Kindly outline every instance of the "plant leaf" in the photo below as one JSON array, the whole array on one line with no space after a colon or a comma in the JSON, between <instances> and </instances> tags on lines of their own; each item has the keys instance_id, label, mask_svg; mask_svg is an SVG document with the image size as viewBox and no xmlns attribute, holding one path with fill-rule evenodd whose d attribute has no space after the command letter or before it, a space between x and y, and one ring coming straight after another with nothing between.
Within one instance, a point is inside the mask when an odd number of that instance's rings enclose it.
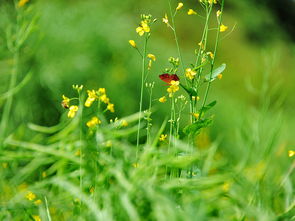
<instances>
[{"instance_id":1,"label":"plant leaf","mask_svg":"<svg viewBox=\"0 0 295 221\"><path fill-rule=\"evenodd\" d=\"M199 134L201 129L207 127L212 124L213 120L210 118L206 119L200 120L194 123L187 126L183 129L183 132L187 135L195 135Z\"/></svg>"},{"instance_id":2,"label":"plant leaf","mask_svg":"<svg viewBox=\"0 0 295 221\"><path fill-rule=\"evenodd\" d=\"M210 77L210 73L205 76L205 81L209 81L211 82L215 80L219 74L221 74L226 68L226 64L222 63L224 64L221 65L217 68L212 71L211 80Z\"/></svg>"}]
</instances>

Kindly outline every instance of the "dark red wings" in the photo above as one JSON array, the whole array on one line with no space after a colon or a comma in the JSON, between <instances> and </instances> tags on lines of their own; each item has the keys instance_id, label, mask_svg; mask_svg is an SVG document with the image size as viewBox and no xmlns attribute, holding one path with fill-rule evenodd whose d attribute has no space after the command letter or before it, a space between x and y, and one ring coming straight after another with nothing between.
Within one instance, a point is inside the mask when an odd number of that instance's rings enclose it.
<instances>
[{"instance_id":1,"label":"dark red wings","mask_svg":"<svg viewBox=\"0 0 295 221\"><path fill-rule=\"evenodd\" d=\"M159 78L163 81L169 84L170 84L170 83L172 80L177 81L179 81L179 77L175 74L171 74L171 75L166 73L164 74L159 75Z\"/></svg>"}]
</instances>

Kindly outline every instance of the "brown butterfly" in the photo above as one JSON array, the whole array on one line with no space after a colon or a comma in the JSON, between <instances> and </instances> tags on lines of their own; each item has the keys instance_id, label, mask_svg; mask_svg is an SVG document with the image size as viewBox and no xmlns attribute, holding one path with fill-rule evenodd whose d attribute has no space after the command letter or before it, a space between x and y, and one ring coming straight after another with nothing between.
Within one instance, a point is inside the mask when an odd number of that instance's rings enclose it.
<instances>
[{"instance_id":1,"label":"brown butterfly","mask_svg":"<svg viewBox=\"0 0 295 221\"><path fill-rule=\"evenodd\" d=\"M177 81L179 81L179 77L175 74L168 74L167 73L159 75L159 78L163 81L169 84L170 84L172 80Z\"/></svg>"}]
</instances>

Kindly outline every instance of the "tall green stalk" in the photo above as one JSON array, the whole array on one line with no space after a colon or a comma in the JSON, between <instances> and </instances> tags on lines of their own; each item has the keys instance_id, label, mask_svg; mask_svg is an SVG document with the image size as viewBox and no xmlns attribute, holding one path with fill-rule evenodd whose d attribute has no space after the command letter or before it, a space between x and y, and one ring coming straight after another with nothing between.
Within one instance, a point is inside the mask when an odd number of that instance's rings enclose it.
<instances>
[{"instance_id":1,"label":"tall green stalk","mask_svg":"<svg viewBox=\"0 0 295 221\"><path fill-rule=\"evenodd\" d=\"M139 107L140 105L139 112L138 126L137 133L137 143L136 148L137 146L136 155L136 159L138 158L139 146L140 131L141 125L142 105L143 107L143 96L144 80L145 78L146 62L147 44L148 40L148 34L145 34L145 38L143 52L142 61L142 65L141 82L140 100L140 102Z\"/></svg>"}]
</instances>

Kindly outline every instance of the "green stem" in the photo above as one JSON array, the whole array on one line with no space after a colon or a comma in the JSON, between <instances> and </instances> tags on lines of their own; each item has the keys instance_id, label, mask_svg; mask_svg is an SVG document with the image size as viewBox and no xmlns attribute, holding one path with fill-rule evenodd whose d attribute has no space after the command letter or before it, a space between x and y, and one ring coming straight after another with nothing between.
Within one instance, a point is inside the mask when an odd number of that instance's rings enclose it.
<instances>
[{"instance_id":1,"label":"green stem","mask_svg":"<svg viewBox=\"0 0 295 221\"><path fill-rule=\"evenodd\" d=\"M212 77L213 70L215 62L215 59L217 51L219 41L220 31L220 27L222 20L223 11L224 5L224 0L222 0L221 7L221 12L220 17L218 21L218 27L216 39L215 44L214 52L214 56L211 63L210 73L210 77L209 79L213 78ZM203 108L205 106L208 96L211 85L211 80L209 80L205 93L205 94L199 118L202 116Z\"/></svg>"},{"instance_id":2,"label":"green stem","mask_svg":"<svg viewBox=\"0 0 295 221\"><path fill-rule=\"evenodd\" d=\"M141 124L141 119L143 98L144 79L145 75L146 57L147 45L148 38L147 34L145 34L144 49L143 48L142 65L141 82L140 100L140 102L139 107L140 105L139 112L138 128L137 133L137 142L136 159L138 159L139 145L140 132Z\"/></svg>"}]
</instances>

